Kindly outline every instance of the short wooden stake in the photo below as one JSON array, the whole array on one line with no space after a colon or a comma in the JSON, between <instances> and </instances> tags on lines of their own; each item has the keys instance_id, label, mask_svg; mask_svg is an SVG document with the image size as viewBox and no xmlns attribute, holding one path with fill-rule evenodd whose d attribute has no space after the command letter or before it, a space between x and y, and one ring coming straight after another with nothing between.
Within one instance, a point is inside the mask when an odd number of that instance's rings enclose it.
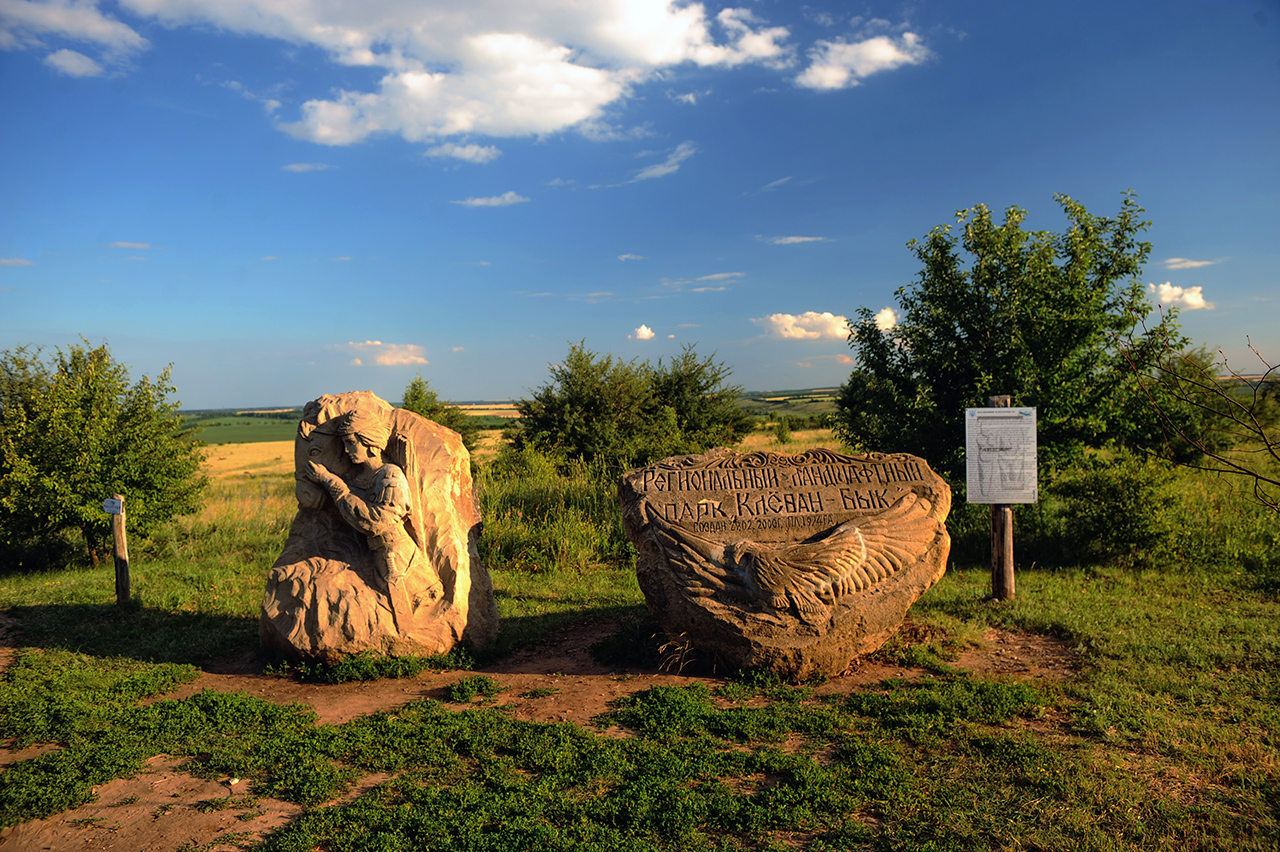
<instances>
[{"instance_id":1,"label":"short wooden stake","mask_svg":"<svg viewBox=\"0 0 1280 852\"><path fill-rule=\"evenodd\" d=\"M126 519L123 495L115 494L113 498L120 501L121 507L119 513L112 516L113 555L116 572L116 594L118 607L127 607L130 603L130 580L126 530Z\"/></svg>"},{"instance_id":2,"label":"short wooden stake","mask_svg":"<svg viewBox=\"0 0 1280 852\"><path fill-rule=\"evenodd\" d=\"M1013 519L1012 506L1008 504L992 504L990 509L992 542L991 572L992 580L992 597L996 600L1012 600L1015 596L1015 585L1013 543ZM988 407L999 408L1011 407L1011 395L999 395L988 397Z\"/></svg>"}]
</instances>

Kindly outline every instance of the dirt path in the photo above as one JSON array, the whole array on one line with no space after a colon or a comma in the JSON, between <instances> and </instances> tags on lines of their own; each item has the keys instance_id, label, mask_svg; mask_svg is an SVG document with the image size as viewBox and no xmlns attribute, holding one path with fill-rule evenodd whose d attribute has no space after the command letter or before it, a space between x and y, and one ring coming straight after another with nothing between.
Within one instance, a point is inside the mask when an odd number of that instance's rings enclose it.
<instances>
[{"instance_id":1,"label":"dirt path","mask_svg":"<svg viewBox=\"0 0 1280 852\"><path fill-rule=\"evenodd\" d=\"M149 760L142 774L97 787L96 800L75 810L0 831L0 852L119 850L130 852L228 851L256 841L298 816L301 807L265 797L244 808L245 798L252 796L252 782L239 779L202 780L183 773L174 760L162 755ZM591 644L613 633L617 626L610 622L592 622L569 628L536 648L530 648L480 670L504 687L495 703L513 705L512 715L519 719L587 725L593 717L606 711L613 699L657 685L684 685L700 681L712 687L724 682L721 678L636 669L620 671L596 662L588 651ZM260 664L251 653L216 666L172 695L181 698L205 689L238 691L279 703L301 702L314 708L323 723L337 724L380 710L392 710L418 698L444 699L446 687L470 672L427 672L413 678L335 685L307 684L261 674ZM1050 638L990 629L979 646L960 655L959 668L986 675L1059 679L1070 674L1074 656L1070 649ZM923 677L925 672L864 660L817 689L822 694L847 694L890 677ZM0 766L37 755L40 747L16 753L0 746ZM385 779L370 775L349 795L356 796ZM0 668L12 657L12 649L0 646ZM239 799L237 806L218 809L216 800ZM544 688L556 692L529 698L523 694Z\"/></svg>"}]
</instances>

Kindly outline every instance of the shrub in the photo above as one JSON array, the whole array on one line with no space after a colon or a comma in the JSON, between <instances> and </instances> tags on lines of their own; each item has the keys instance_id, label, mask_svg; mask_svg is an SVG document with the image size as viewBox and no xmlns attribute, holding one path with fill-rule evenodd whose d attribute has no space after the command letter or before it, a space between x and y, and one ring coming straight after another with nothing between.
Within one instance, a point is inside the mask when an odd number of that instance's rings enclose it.
<instances>
[{"instance_id":1,"label":"shrub","mask_svg":"<svg viewBox=\"0 0 1280 852\"><path fill-rule=\"evenodd\" d=\"M957 213L957 232L940 225L919 242L908 243L923 266L915 283L898 289L899 319L886 329L865 306L850 324L850 344L857 350L857 367L841 391L835 426L840 437L857 450L906 451L923 457L954 486L964 478L963 412L995 394L1011 394L1014 406L1037 406L1040 460L1063 467L1093 448L1113 442L1144 449L1164 444L1163 434L1151 428L1151 417L1133 371L1144 373L1161 358L1162 346L1185 347L1173 309L1141 334L1136 327L1150 309L1140 275L1152 246L1139 238L1148 225L1132 194L1126 194L1117 217L1097 217L1066 195L1055 196L1069 222L1063 233L1023 230L1025 210L1009 207L999 225L984 204ZM1175 422L1196 433L1205 422L1186 406L1168 410Z\"/></svg>"},{"instance_id":2,"label":"shrub","mask_svg":"<svg viewBox=\"0 0 1280 852\"><path fill-rule=\"evenodd\" d=\"M551 366L551 381L517 406L521 418L507 433L516 448L529 447L571 461L601 465L615 473L673 455L700 452L714 446L737 444L751 429L751 418L736 403L741 388L726 385L729 369L711 358L701 359L690 346L667 364L619 360L610 355L600 357L580 343L572 345L562 364Z\"/></svg>"},{"instance_id":3,"label":"shrub","mask_svg":"<svg viewBox=\"0 0 1280 852\"><path fill-rule=\"evenodd\" d=\"M1061 500L1060 515L1063 542L1082 558L1139 565L1148 564L1153 554L1169 537L1176 498L1169 487L1174 472L1168 464L1157 459L1141 457L1119 450L1112 458L1088 457L1065 469L1049 486L1049 492Z\"/></svg>"},{"instance_id":4,"label":"shrub","mask_svg":"<svg viewBox=\"0 0 1280 852\"><path fill-rule=\"evenodd\" d=\"M62 557L68 533L80 533L91 561L98 565L110 537L111 517L102 510L103 500L117 493L125 496L129 528L144 536L176 516L198 511L205 480L200 474L201 448L190 430L184 430L167 368L153 381L144 376L130 386L127 367L113 360L106 344L91 349L86 341L59 350L47 364L38 350L23 346L0 353L0 549L9 565L46 563Z\"/></svg>"}]
</instances>

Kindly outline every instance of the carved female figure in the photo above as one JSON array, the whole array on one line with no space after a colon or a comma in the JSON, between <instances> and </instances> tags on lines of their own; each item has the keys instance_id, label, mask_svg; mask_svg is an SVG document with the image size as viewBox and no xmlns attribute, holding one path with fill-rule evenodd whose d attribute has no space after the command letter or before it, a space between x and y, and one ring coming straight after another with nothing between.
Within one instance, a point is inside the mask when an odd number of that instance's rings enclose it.
<instances>
[{"instance_id":1,"label":"carved female figure","mask_svg":"<svg viewBox=\"0 0 1280 852\"><path fill-rule=\"evenodd\" d=\"M469 473L469 456L456 433L364 391L322 396L306 405L294 445L297 512L282 551L268 573L259 632L264 651L272 656L333 660L365 651L397 655L446 653L461 640L478 649L496 637L497 614L487 571L478 556L480 517Z\"/></svg>"},{"instance_id":2,"label":"carved female figure","mask_svg":"<svg viewBox=\"0 0 1280 852\"><path fill-rule=\"evenodd\" d=\"M440 598L444 591L440 579L406 529L404 524L412 509L412 493L404 472L396 465L382 459L390 434L390 425L375 413L358 409L341 416L337 429L348 458L356 471L346 481L314 461L307 462L304 476L328 490L344 521L367 537L377 577L388 596L398 624L403 627L409 623L412 605L404 591L402 580L411 571L423 577L426 597L432 600Z\"/></svg>"}]
</instances>

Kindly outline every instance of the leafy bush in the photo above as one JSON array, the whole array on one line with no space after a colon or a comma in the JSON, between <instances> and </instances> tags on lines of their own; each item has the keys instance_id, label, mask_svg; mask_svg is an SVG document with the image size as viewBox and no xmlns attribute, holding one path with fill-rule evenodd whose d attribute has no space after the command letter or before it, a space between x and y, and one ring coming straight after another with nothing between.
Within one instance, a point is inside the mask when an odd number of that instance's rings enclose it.
<instances>
[{"instance_id":1,"label":"leafy bush","mask_svg":"<svg viewBox=\"0 0 1280 852\"><path fill-rule=\"evenodd\" d=\"M1079 558L1142 565L1149 564L1153 554L1169 537L1176 498L1169 487L1174 473L1169 465L1157 459L1139 457L1119 450L1112 458L1092 457L1081 460L1064 471L1049 485L1049 492L1063 501L1060 517L1063 541Z\"/></svg>"},{"instance_id":2,"label":"leafy bush","mask_svg":"<svg viewBox=\"0 0 1280 852\"><path fill-rule=\"evenodd\" d=\"M783 444L789 443L792 439L793 435L792 429L788 418L784 417L779 420L774 426L774 436L778 443Z\"/></svg>"},{"instance_id":3,"label":"leafy bush","mask_svg":"<svg viewBox=\"0 0 1280 852\"><path fill-rule=\"evenodd\" d=\"M124 495L129 528L144 536L176 516L198 511L206 479L200 474L201 446L183 426L166 367L153 382L145 376L130 386L127 367L113 360L106 344L91 349L86 341L59 350L47 364L38 350L23 346L0 353L0 550L8 567L43 567L64 555L68 532L79 532L94 566L102 559L111 532L111 517L102 510L102 501L114 494Z\"/></svg>"},{"instance_id":4,"label":"leafy bush","mask_svg":"<svg viewBox=\"0 0 1280 852\"><path fill-rule=\"evenodd\" d=\"M689 346L667 364L618 360L609 354L601 358L581 344L572 344L563 364L551 366L551 381L517 405L521 418L507 433L516 448L532 447L570 461L599 464L614 473L673 455L700 452L712 446L737 444L752 428L751 419L736 403L741 388L725 385L730 370L711 358L700 359Z\"/></svg>"}]
</instances>

